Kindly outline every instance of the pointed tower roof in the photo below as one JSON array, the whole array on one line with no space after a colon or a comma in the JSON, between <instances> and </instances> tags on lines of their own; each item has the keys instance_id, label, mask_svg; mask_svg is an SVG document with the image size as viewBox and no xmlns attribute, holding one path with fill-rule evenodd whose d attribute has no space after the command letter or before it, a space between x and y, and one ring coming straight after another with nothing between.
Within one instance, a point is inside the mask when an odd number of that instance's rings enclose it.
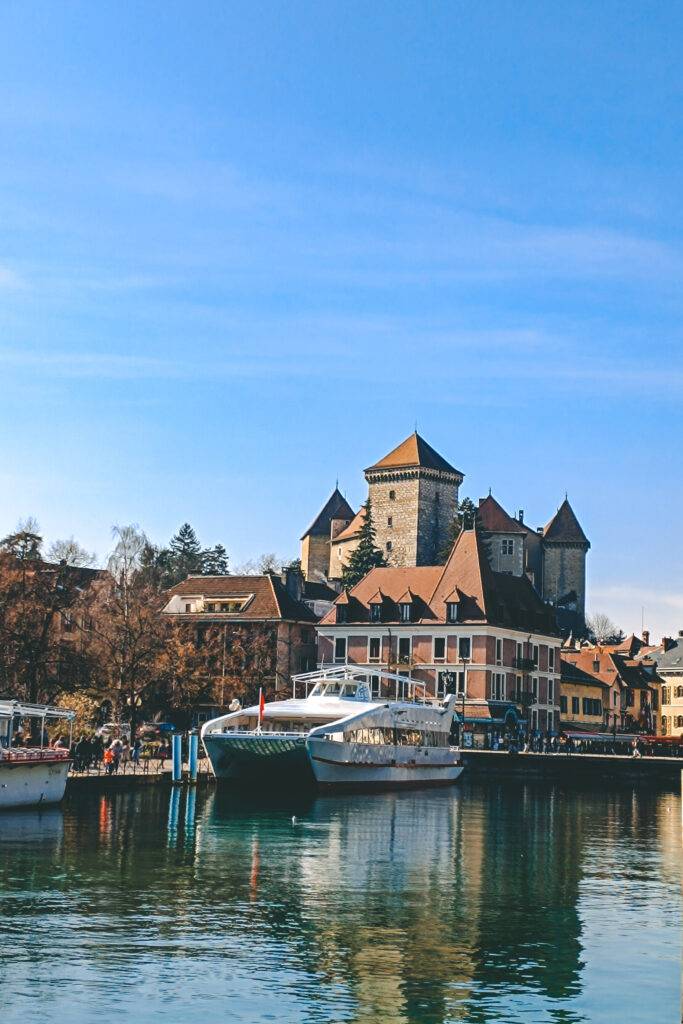
<instances>
[{"instance_id":1,"label":"pointed tower roof","mask_svg":"<svg viewBox=\"0 0 683 1024\"><path fill-rule=\"evenodd\" d=\"M477 518L482 529L490 533L527 534L527 528L516 519L509 515L490 493L486 498L479 499L477 514Z\"/></svg>"},{"instance_id":2,"label":"pointed tower roof","mask_svg":"<svg viewBox=\"0 0 683 1024\"><path fill-rule=\"evenodd\" d=\"M579 543L590 547L590 543L582 529L574 512L567 498L565 498L558 510L545 527L543 533L544 540L553 543Z\"/></svg>"},{"instance_id":3,"label":"pointed tower roof","mask_svg":"<svg viewBox=\"0 0 683 1024\"><path fill-rule=\"evenodd\" d=\"M366 469L366 473L388 470L415 468L422 468L434 470L456 476L462 479L462 474L450 464L440 455L415 431L400 444L379 461Z\"/></svg>"},{"instance_id":4,"label":"pointed tower roof","mask_svg":"<svg viewBox=\"0 0 683 1024\"><path fill-rule=\"evenodd\" d=\"M330 497L304 534L301 539L313 535L330 537L331 519L353 519L355 513L336 486Z\"/></svg>"}]
</instances>

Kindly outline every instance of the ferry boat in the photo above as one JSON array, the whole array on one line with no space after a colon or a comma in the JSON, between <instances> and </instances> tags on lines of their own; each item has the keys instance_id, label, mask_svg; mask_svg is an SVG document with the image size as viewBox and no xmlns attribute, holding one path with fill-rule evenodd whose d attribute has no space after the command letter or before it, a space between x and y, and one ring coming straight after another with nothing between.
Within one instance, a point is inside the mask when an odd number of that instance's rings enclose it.
<instances>
[{"instance_id":1,"label":"ferry boat","mask_svg":"<svg viewBox=\"0 0 683 1024\"><path fill-rule=\"evenodd\" d=\"M441 705L431 702L390 702L360 711L334 723L312 729L305 740L312 770L318 785L325 788L396 788L453 784L463 771L459 749L451 744L451 729L456 696L451 694Z\"/></svg>"},{"instance_id":2,"label":"ferry boat","mask_svg":"<svg viewBox=\"0 0 683 1024\"><path fill-rule=\"evenodd\" d=\"M453 782L462 771L459 750L449 745L455 697L442 702L426 700L423 685L401 676L378 670L372 672L384 694L371 695L367 671L345 664L293 677L293 698L242 708L205 723L200 734L216 778L287 785L295 781L317 782L322 786L396 786ZM304 687L305 696L297 699L297 689Z\"/></svg>"},{"instance_id":3,"label":"ferry boat","mask_svg":"<svg viewBox=\"0 0 683 1024\"><path fill-rule=\"evenodd\" d=\"M69 710L11 700L0 702L0 810L28 806L54 804L60 802L64 795L71 760L70 751L75 713ZM45 724L48 719L60 719L69 723L69 742L66 748L47 747L44 742ZM14 731L17 725L38 720L39 738L34 746L15 742Z\"/></svg>"}]
</instances>

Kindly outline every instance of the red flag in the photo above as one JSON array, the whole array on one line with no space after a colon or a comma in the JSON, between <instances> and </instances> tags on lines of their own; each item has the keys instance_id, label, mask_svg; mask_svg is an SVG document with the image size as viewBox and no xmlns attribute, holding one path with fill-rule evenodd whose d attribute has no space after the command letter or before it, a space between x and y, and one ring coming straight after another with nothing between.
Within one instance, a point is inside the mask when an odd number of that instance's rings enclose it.
<instances>
[{"instance_id":1,"label":"red flag","mask_svg":"<svg viewBox=\"0 0 683 1024\"><path fill-rule=\"evenodd\" d=\"M258 719L260 726L264 718L265 710L265 700L262 687L259 692L259 714Z\"/></svg>"}]
</instances>

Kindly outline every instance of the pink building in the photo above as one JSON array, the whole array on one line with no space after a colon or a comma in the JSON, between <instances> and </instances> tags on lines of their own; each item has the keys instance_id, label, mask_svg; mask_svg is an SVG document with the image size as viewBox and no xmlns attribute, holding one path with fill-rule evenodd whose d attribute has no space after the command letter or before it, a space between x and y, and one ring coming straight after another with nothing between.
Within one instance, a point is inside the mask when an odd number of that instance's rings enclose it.
<instances>
[{"instance_id":1,"label":"pink building","mask_svg":"<svg viewBox=\"0 0 683 1024\"><path fill-rule=\"evenodd\" d=\"M468 529L461 534L445 566L391 567L374 569L350 591L343 592L318 627L318 662L323 664L346 663L367 666L370 678L374 667L396 672L424 683L427 694L440 697L452 689L462 696L465 719L498 729L513 723L517 714L532 730L555 731L559 728L560 690L560 641L553 609L542 601L527 577L494 572L490 566L480 532ZM380 682L376 676L371 682L379 693Z\"/></svg>"}]
</instances>

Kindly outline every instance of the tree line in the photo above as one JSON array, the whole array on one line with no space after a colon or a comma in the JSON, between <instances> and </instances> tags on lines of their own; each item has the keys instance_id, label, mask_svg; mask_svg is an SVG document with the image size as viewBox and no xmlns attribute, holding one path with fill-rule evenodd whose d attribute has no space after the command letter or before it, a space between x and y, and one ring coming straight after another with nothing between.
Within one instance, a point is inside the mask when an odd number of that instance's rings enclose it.
<instances>
[{"instance_id":1,"label":"tree line","mask_svg":"<svg viewBox=\"0 0 683 1024\"><path fill-rule=\"evenodd\" d=\"M89 725L107 717L130 720L133 730L144 719L163 716L185 726L197 704L224 704L234 697L252 701L259 685L274 677L275 627L267 624L196 627L161 613L167 599L163 592L190 574L224 574L229 570L225 547L202 548L192 527L185 523L166 547L155 547L137 526L114 527L112 550L103 569L92 568L92 557L71 538L44 551L44 542L34 521L29 521L0 541L0 696L33 702L71 704L75 702Z\"/></svg>"}]
</instances>

